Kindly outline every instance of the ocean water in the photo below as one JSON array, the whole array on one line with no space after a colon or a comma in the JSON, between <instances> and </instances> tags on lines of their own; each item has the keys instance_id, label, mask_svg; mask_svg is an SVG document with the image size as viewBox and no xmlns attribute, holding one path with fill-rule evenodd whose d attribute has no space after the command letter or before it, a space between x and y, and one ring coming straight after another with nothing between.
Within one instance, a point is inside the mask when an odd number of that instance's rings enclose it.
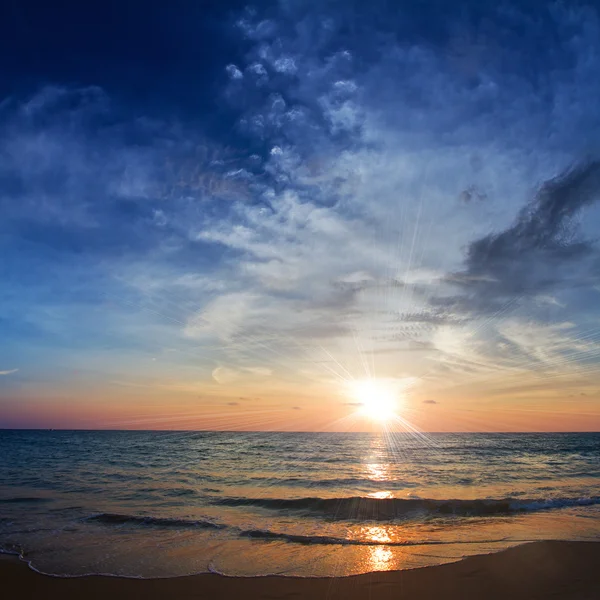
<instances>
[{"instance_id":1,"label":"ocean water","mask_svg":"<svg viewBox=\"0 0 600 600\"><path fill-rule=\"evenodd\" d=\"M99 573L137 577L161 577L207 572L255 576L274 574L305 576L335 576L379 570L403 569L458 560L472 554L492 552L527 541L545 539L600 540L600 434L436 434L424 436L398 434L57 431L4 431L0 431L0 551L18 553L38 571L56 575Z\"/></svg>"}]
</instances>

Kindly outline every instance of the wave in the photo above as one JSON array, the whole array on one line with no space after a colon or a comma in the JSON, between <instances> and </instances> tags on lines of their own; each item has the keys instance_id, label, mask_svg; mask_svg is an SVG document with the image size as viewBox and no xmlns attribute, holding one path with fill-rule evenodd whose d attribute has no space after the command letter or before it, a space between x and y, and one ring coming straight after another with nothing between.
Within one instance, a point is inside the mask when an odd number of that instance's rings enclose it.
<instances>
[{"instance_id":1,"label":"wave","mask_svg":"<svg viewBox=\"0 0 600 600\"><path fill-rule=\"evenodd\" d=\"M237 527L212 523L208 521L183 519L148 517L109 513L103 513L86 518L87 521L99 522L105 525L122 525L127 524L142 525L154 527L185 529L195 527L221 529L226 529L234 536L259 540L265 542L283 542L301 545L382 546L419 546L440 545L457 543L453 541L426 540L402 541L344 538L333 536L306 535L274 531L266 529L242 529ZM484 543L497 543L505 540L488 540ZM458 543L483 543L462 541Z\"/></svg>"},{"instance_id":2,"label":"wave","mask_svg":"<svg viewBox=\"0 0 600 600\"><path fill-rule=\"evenodd\" d=\"M406 519L417 516L460 516L464 517L477 516L499 516L517 513L539 511L570 507L600 505L600 496L586 498L522 499L511 498L491 500L487 499L464 500L454 499L444 500L355 497L325 498L316 497L292 499L270 498L252 498L230 497L214 499L212 503L225 506L238 507L250 506L272 510L283 510L310 513L338 520L383 520Z\"/></svg>"},{"instance_id":3,"label":"wave","mask_svg":"<svg viewBox=\"0 0 600 600\"><path fill-rule=\"evenodd\" d=\"M291 534L266 530L254 529L256 530L243 530L238 534L242 537L246 537L268 541L282 541L305 545L343 545L376 546L382 545L389 546L408 546L439 545L447 543L442 541L417 541L413 542L403 541L382 541L363 539L340 538L331 536L308 536L297 534Z\"/></svg>"},{"instance_id":4,"label":"wave","mask_svg":"<svg viewBox=\"0 0 600 600\"><path fill-rule=\"evenodd\" d=\"M176 518L141 516L113 513L102 513L85 518L87 522L95 522L107 525L131 525L155 527L170 528L190 528L192 527L210 529L223 529L227 526L205 520L196 520Z\"/></svg>"},{"instance_id":5,"label":"wave","mask_svg":"<svg viewBox=\"0 0 600 600\"><path fill-rule=\"evenodd\" d=\"M251 477L250 481L268 485L299 487L324 488L332 488L349 487L380 490L384 489L389 491L391 481L377 481L360 478L345 478L313 479L298 477L281 478L279 477ZM393 489L404 489L417 486L417 485L406 481L400 481L396 480L393 483ZM245 482L240 479L240 483Z\"/></svg>"}]
</instances>

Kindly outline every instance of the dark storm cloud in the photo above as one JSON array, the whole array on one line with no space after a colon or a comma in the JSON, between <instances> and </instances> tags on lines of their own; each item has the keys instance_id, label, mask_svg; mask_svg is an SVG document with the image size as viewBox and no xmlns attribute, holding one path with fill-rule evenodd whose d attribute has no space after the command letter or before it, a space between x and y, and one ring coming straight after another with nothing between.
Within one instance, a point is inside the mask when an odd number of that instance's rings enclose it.
<instances>
[{"instance_id":1,"label":"dark storm cloud","mask_svg":"<svg viewBox=\"0 0 600 600\"><path fill-rule=\"evenodd\" d=\"M533 201L521 210L514 224L500 233L491 233L470 243L467 250L464 270L452 274L445 278L447 282L460 288L463 294L447 297L438 297L432 300L434 306L443 306L452 311L477 312L495 311L508 302L524 297L531 296L565 285L581 285L590 279L585 267L587 258L591 257L595 251L594 241L584 239L580 236L574 219L583 208L597 201L600 196L600 161L594 160L570 169L542 185Z\"/></svg>"}]
</instances>

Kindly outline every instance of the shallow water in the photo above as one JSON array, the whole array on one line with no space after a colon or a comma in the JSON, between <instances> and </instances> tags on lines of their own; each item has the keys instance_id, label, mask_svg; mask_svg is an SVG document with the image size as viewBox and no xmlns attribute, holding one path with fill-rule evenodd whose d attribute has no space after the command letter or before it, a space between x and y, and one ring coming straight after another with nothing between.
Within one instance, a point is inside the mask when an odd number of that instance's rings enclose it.
<instances>
[{"instance_id":1,"label":"shallow water","mask_svg":"<svg viewBox=\"0 0 600 600\"><path fill-rule=\"evenodd\" d=\"M600 539L600 434L437 434L416 437L402 434L166 432L0 431L0 549L21 552L35 569L54 574L106 573L142 577L168 576L213 571L233 575L260 575L275 573L304 576L341 575L376 570L403 569L451 561L471 554L495 551L524 541L540 539Z\"/></svg>"}]
</instances>

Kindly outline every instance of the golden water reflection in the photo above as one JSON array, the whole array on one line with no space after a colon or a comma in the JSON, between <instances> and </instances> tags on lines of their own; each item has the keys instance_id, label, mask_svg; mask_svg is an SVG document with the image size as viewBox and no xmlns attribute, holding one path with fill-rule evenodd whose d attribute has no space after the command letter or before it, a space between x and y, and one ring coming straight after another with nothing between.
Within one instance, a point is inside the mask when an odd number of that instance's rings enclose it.
<instances>
[{"instance_id":1,"label":"golden water reflection","mask_svg":"<svg viewBox=\"0 0 600 600\"><path fill-rule=\"evenodd\" d=\"M393 498L394 496L392 492L390 491L378 491L380 492L375 492L368 494L368 497L376 499L384 499Z\"/></svg>"},{"instance_id":2,"label":"golden water reflection","mask_svg":"<svg viewBox=\"0 0 600 600\"><path fill-rule=\"evenodd\" d=\"M371 571L381 571L392 570L392 560L394 556L392 551L390 548L383 546L378 546L374 547L369 547L370 555Z\"/></svg>"},{"instance_id":3,"label":"golden water reflection","mask_svg":"<svg viewBox=\"0 0 600 600\"><path fill-rule=\"evenodd\" d=\"M361 529L361 538L372 542L378 545L368 546L368 552L369 570L374 571L382 571L393 569L392 563L394 558L394 554L391 548L381 544L392 542L392 538L387 528L380 526L367 526Z\"/></svg>"},{"instance_id":4,"label":"golden water reflection","mask_svg":"<svg viewBox=\"0 0 600 600\"><path fill-rule=\"evenodd\" d=\"M369 463L365 465L367 472L369 480L380 481L385 481L389 479L389 469L387 464Z\"/></svg>"},{"instance_id":5,"label":"golden water reflection","mask_svg":"<svg viewBox=\"0 0 600 600\"><path fill-rule=\"evenodd\" d=\"M363 538L369 541L372 541L379 544L392 541L388 531L385 527L379 526L368 526L360 529Z\"/></svg>"},{"instance_id":6,"label":"golden water reflection","mask_svg":"<svg viewBox=\"0 0 600 600\"><path fill-rule=\"evenodd\" d=\"M389 527L379 526L366 526L360 528L360 538L375 545L366 547L365 559L368 563L367 571L382 571L391 570L396 568L397 557L393 548L384 544L394 542L396 536L392 537ZM385 444L382 439L378 440L374 439L371 446L371 453L370 462L365 462L364 467L368 478L373 481L388 481L390 477L390 465L385 460L384 452ZM394 498L393 492L385 490L369 493L369 498L382 499Z\"/></svg>"},{"instance_id":7,"label":"golden water reflection","mask_svg":"<svg viewBox=\"0 0 600 600\"><path fill-rule=\"evenodd\" d=\"M389 456L386 450L386 444L384 438L374 438L371 442L369 455L364 462L364 466L368 479L375 481L385 481L390 479L390 469L391 465L388 462Z\"/></svg>"}]
</instances>

